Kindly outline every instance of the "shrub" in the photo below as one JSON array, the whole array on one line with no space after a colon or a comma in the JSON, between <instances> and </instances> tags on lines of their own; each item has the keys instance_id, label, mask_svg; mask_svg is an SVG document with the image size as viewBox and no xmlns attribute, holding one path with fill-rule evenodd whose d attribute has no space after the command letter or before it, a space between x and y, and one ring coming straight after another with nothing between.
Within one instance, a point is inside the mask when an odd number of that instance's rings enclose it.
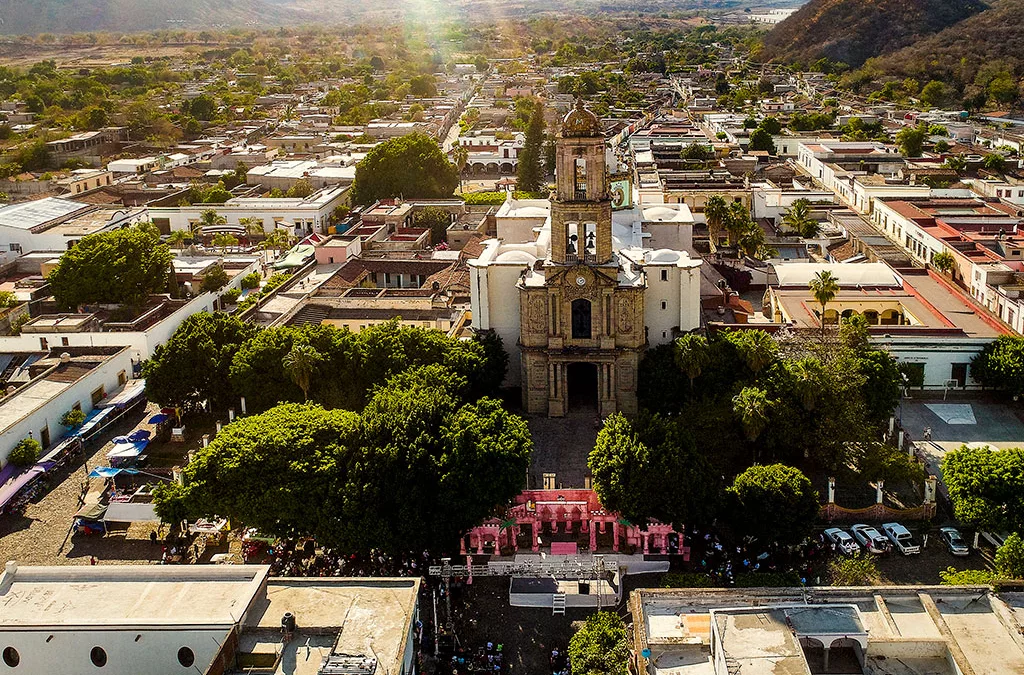
<instances>
[{"instance_id":1,"label":"shrub","mask_svg":"<svg viewBox=\"0 0 1024 675\"><path fill-rule=\"evenodd\" d=\"M204 292L216 291L224 287L229 282L229 277L223 268L219 265L214 265L204 274L200 288Z\"/></svg>"},{"instance_id":2,"label":"shrub","mask_svg":"<svg viewBox=\"0 0 1024 675\"><path fill-rule=\"evenodd\" d=\"M666 573L662 579L661 588L710 588L716 585L709 575L702 573Z\"/></svg>"},{"instance_id":3,"label":"shrub","mask_svg":"<svg viewBox=\"0 0 1024 675\"><path fill-rule=\"evenodd\" d=\"M12 307L18 304L16 296L12 291L0 291L0 309Z\"/></svg>"},{"instance_id":4,"label":"shrub","mask_svg":"<svg viewBox=\"0 0 1024 675\"><path fill-rule=\"evenodd\" d=\"M221 296L224 301L229 304L233 304L236 303L241 294L240 290L236 288L232 288L227 291Z\"/></svg>"},{"instance_id":5,"label":"shrub","mask_svg":"<svg viewBox=\"0 0 1024 675\"><path fill-rule=\"evenodd\" d=\"M254 272L242 278L240 285L242 289L254 289L259 287L261 279L260 273Z\"/></svg>"},{"instance_id":6,"label":"shrub","mask_svg":"<svg viewBox=\"0 0 1024 675\"><path fill-rule=\"evenodd\" d=\"M18 467L22 468L26 468L33 465L38 459L42 449L39 443L35 439L29 438L25 438L16 445L11 451L8 456L8 461Z\"/></svg>"},{"instance_id":7,"label":"shrub","mask_svg":"<svg viewBox=\"0 0 1024 675\"><path fill-rule=\"evenodd\" d=\"M958 571L952 566L939 573L942 585L991 585L1000 577L995 573L988 570L971 569Z\"/></svg>"},{"instance_id":8,"label":"shrub","mask_svg":"<svg viewBox=\"0 0 1024 675\"><path fill-rule=\"evenodd\" d=\"M64 413L60 421L61 425L69 429L76 429L84 423L86 416L82 409L74 408Z\"/></svg>"},{"instance_id":9,"label":"shrub","mask_svg":"<svg viewBox=\"0 0 1024 675\"><path fill-rule=\"evenodd\" d=\"M863 554L851 557L837 557L830 561L828 567L828 574L831 585L836 586L866 586L873 585L879 582L881 576L874 559Z\"/></svg>"}]
</instances>

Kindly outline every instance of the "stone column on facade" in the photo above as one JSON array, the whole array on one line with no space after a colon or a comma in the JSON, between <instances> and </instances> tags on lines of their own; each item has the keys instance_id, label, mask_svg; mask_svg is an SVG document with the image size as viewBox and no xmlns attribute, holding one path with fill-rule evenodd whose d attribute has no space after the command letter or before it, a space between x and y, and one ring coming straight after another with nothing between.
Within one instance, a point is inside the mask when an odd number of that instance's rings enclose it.
<instances>
[{"instance_id":1,"label":"stone column on facade","mask_svg":"<svg viewBox=\"0 0 1024 675\"><path fill-rule=\"evenodd\" d=\"M641 532L642 548L644 555L649 554L650 550L649 549L649 543L650 537L649 533L645 532Z\"/></svg>"},{"instance_id":2,"label":"stone column on facade","mask_svg":"<svg viewBox=\"0 0 1024 675\"><path fill-rule=\"evenodd\" d=\"M534 553L539 551L540 521L538 516L534 515L531 525L531 549Z\"/></svg>"},{"instance_id":3,"label":"stone column on facade","mask_svg":"<svg viewBox=\"0 0 1024 675\"><path fill-rule=\"evenodd\" d=\"M619 524L617 520L612 522L613 528L613 551L618 552L619 550Z\"/></svg>"},{"instance_id":4,"label":"stone column on facade","mask_svg":"<svg viewBox=\"0 0 1024 675\"><path fill-rule=\"evenodd\" d=\"M590 530L589 545L591 553L597 550L597 523L591 523L589 530Z\"/></svg>"}]
</instances>

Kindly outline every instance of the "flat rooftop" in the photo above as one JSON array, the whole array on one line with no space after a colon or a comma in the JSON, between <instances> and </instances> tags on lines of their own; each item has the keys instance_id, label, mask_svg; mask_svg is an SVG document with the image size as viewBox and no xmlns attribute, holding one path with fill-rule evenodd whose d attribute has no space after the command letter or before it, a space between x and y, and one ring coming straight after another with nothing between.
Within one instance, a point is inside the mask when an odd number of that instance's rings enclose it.
<instances>
[{"instance_id":1,"label":"flat rooftop","mask_svg":"<svg viewBox=\"0 0 1024 675\"><path fill-rule=\"evenodd\" d=\"M130 626L235 625L259 592L269 571L267 566L200 565L21 567L9 564L0 578L0 626L58 626L71 628L78 626Z\"/></svg>"}]
</instances>

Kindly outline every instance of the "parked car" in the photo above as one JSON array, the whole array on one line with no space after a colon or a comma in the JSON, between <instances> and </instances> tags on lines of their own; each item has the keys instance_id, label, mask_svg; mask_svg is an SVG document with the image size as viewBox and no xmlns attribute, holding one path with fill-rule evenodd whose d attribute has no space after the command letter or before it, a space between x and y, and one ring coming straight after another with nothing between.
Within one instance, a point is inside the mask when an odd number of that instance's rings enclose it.
<instances>
[{"instance_id":1,"label":"parked car","mask_svg":"<svg viewBox=\"0 0 1024 675\"><path fill-rule=\"evenodd\" d=\"M858 543L867 551L871 553L878 554L888 553L891 549L891 544L888 539L872 526L864 524L856 524L851 527L851 532Z\"/></svg>"},{"instance_id":2,"label":"parked car","mask_svg":"<svg viewBox=\"0 0 1024 675\"><path fill-rule=\"evenodd\" d=\"M970 552L969 546L955 527L942 527L940 530L940 537L947 547L952 555L957 556L967 556Z\"/></svg>"},{"instance_id":3,"label":"parked car","mask_svg":"<svg viewBox=\"0 0 1024 675\"><path fill-rule=\"evenodd\" d=\"M840 528L829 528L824 531L825 536L835 545L837 551L846 555L856 555L860 550L859 546L852 536Z\"/></svg>"},{"instance_id":4,"label":"parked car","mask_svg":"<svg viewBox=\"0 0 1024 675\"><path fill-rule=\"evenodd\" d=\"M894 522L882 524L882 530L889 539L897 550L904 555L920 554L920 546L915 543L909 530L899 523Z\"/></svg>"}]
</instances>

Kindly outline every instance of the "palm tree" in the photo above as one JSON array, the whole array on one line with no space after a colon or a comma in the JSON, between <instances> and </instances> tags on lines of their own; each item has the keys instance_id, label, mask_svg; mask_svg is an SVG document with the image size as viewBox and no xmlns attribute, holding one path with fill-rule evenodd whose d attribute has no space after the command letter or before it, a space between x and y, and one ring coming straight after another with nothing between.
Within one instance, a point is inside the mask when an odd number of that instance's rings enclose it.
<instances>
[{"instance_id":1,"label":"palm tree","mask_svg":"<svg viewBox=\"0 0 1024 675\"><path fill-rule=\"evenodd\" d=\"M821 306L821 332L823 341L825 334L825 313L827 304L833 300L840 289L838 280L830 271L824 270L817 273L813 279L809 282L809 287L815 299Z\"/></svg>"},{"instance_id":2,"label":"palm tree","mask_svg":"<svg viewBox=\"0 0 1024 675\"><path fill-rule=\"evenodd\" d=\"M761 434L769 424L769 416L773 403L769 398L765 390L755 387L745 387L732 399L733 411L739 418L745 434L750 442L754 442Z\"/></svg>"},{"instance_id":3,"label":"palm tree","mask_svg":"<svg viewBox=\"0 0 1024 675\"><path fill-rule=\"evenodd\" d=\"M251 237L260 235L264 235L263 223L261 219L250 217L239 218L239 223L244 229L247 236Z\"/></svg>"},{"instance_id":4,"label":"palm tree","mask_svg":"<svg viewBox=\"0 0 1024 675\"><path fill-rule=\"evenodd\" d=\"M749 227L751 222L750 213L747 207L741 202L734 202L729 205L725 225L729 238L730 245L734 245L738 244L739 238Z\"/></svg>"},{"instance_id":5,"label":"palm tree","mask_svg":"<svg viewBox=\"0 0 1024 675\"><path fill-rule=\"evenodd\" d=\"M222 253L226 252L227 247L231 246L235 246L239 243L236 237L228 233L218 233L213 237L212 244L216 247L221 247Z\"/></svg>"},{"instance_id":6,"label":"palm tree","mask_svg":"<svg viewBox=\"0 0 1024 675\"><path fill-rule=\"evenodd\" d=\"M281 251L287 248L292 238L290 234L281 228L276 228L267 234L261 244L264 249L273 249Z\"/></svg>"},{"instance_id":7,"label":"palm tree","mask_svg":"<svg viewBox=\"0 0 1024 675\"><path fill-rule=\"evenodd\" d=\"M737 243L744 254L750 257L758 257L758 254L763 254L768 252L766 245L766 238L763 229L752 221L748 221L745 229L739 236Z\"/></svg>"},{"instance_id":8,"label":"palm tree","mask_svg":"<svg viewBox=\"0 0 1024 675\"><path fill-rule=\"evenodd\" d=\"M310 345L298 343L294 345L284 358L282 364L290 378L303 392L304 400L308 401L308 394L312 378L315 373L322 358L318 351Z\"/></svg>"},{"instance_id":9,"label":"palm tree","mask_svg":"<svg viewBox=\"0 0 1024 675\"><path fill-rule=\"evenodd\" d=\"M724 199L721 195L714 195L708 198L704 208L704 212L711 239L717 246L722 228L729 214L727 205Z\"/></svg>"},{"instance_id":10,"label":"palm tree","mask_svg":"<svg viewBox=\"0 0 1024 675\"><path fill-rule=\"evenodd\" d=\"M690 388L693 389L694 380L699 377L703 369L710 361L708 340L702 336L690 334L677 339L675 343L675 361L678 367L686 374L690 381Z\"/></svg>"},{"instance_id":11,"label":"palm tree","mask_svg":"<svg viewBox=\"0 0 1024 675\"><path fill-rule=\"evenodd\" d=\"M206 228L226 224L227 220L225 217L221 216L213 209L207 209L201 212L199 221L191 224L192 234L194 239L199 239Z\"/></svg>"},{"instance_id":12,"label":"palm tree","mask_svg":"<svg viewBox=\"0 0 1024 675\"><path fill-rule=\"evenodd\" d=\"M817 221L810 217L809 201L805 199L797 199L787 210L783 218L783 223L790 231L794 231L804 238L811 238L817 235L820 230L820 226Z\"/></svg>"},{"instance_id":13,"label":"palm tree","mask_svg":"<svg viewBox=\"0 0 1024 675\"><path fill-rule=\"evenodd\" d=\"M184 248L184 243L191 238L191 233L183 230L176 230L171 232L168 238L168 243L173 247L181 249Z\"/></svg>"},{"instance_id":14,"label":"palm tree","mask_svg":"<svg viewBox=\"0 0 1024 675\"><path fill-rule=\"evenodd\" d=\"M769 334L762 330L744 330L731 338L747 366L755 375L776 361L779 351L778 344Z\"/></svg>"}]
</instances>

